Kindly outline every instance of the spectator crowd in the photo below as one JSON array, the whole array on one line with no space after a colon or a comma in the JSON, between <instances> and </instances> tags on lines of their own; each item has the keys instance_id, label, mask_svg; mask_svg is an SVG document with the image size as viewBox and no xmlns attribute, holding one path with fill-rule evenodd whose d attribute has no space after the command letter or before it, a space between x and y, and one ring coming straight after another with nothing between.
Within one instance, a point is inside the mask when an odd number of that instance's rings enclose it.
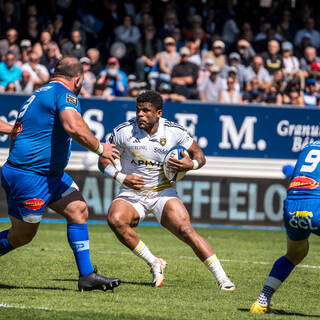
<instances>
[{"instance_id":1,"label":"spectator crowd","mask_svg":"<svg viewBox=\"0 0 320 320\"><path fill-rule=\"evenodd\" d=\"M136 97L141 90L148 88L159 91L165 100L178 101L193 99L214 103L240 104L244 103L287 104L303 106L320 106L320 3L310 0L284 1L212 1L174 1L128 0L120 1L110 0L26 1L0 0L0 93L20 93L29 95L50 79L57 62L62 56L71 55L79 58L84 70L84 83L80 95L86 98L95 97L111 100L117 97Z\"/></svg>"}]
</instances>

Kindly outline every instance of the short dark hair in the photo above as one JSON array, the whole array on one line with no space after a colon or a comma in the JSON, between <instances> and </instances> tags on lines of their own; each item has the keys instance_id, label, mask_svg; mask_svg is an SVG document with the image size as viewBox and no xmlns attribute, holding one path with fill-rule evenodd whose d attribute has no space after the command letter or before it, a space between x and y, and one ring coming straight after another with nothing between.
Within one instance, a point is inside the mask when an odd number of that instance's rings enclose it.
<instances>
[{"instance_id":1,"label":"short dark hair","mask_svg":"<svg viewBox=\"0 0 320 320\"><path fill-rule=\"evenodd\" d=\"M157 110L162 110L163 106L163 100L161 96L158 92L151 90L145 90L140 93L137 98L137 104L148 102L152 104Z\"/></svg>"},{"instance_id":2,"label":"short dark hair","mask_svg":"<svg viewBox=\"0 0 320 320\"><path fill-rule=\"evenodd\" d=\"M68 79L66 80L70 80L80 74L81 76L83 73L83 69L82 65L78 59L72 56L66 56L61 59L58 62L55 68L54 72L53 77L62 77Z\"/></svg>"}]
</instances>

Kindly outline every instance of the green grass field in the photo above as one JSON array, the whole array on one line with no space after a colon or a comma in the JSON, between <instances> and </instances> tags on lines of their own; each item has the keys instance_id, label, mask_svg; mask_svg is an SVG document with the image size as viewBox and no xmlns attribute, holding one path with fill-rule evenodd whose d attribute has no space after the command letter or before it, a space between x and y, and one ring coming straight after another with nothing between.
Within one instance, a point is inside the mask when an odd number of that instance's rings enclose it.
<instances>
[{"instance_id":1,"label":"green grass field","mask_svg":"<svg viewBox=\"0 0 320 320\"><path fill-rule=\"evenodd\" d=\"M285 232L261 231L198 229L199 233L211 243L228 274L238 287L235 292L220 292L213 277L197 259L189 248L161 227L140 227L136 230L144 241L155 254L167 260L166 279L162 288L151 288L151 275L146 264L121 245L107 226L89 226L92 262L97 265L101 274L120 277L123 283L115 293L98 291L79 293L77 289L77 274L72 252L66 240L66 226L57 224L42 224L36 237L32 243L0 258L0 319L155 319L298 319L311 319L320 318L319 290L320 258L320 239L314 236L310 238L311 246L309 255L303 262L303 267L297 268L273 298L273 307L280 314L253 315L248 312L251 304L257 297L274 260L285 251ZM1 223L0 231L9 225Z\"/></svg>"}]
</instances>

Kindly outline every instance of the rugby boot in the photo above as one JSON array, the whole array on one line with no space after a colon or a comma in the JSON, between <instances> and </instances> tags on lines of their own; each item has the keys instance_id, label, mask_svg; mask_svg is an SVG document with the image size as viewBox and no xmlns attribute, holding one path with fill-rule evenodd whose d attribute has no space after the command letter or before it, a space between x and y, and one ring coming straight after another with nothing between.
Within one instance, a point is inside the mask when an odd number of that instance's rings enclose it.
<instances>
[{"instance_id":1,"label":"rugby boot","mask_svg":"<svg viewBox=\"0 0 320 320\"><path fill-rule=\"evenodd\" d=\"M79 291L101 290L105 291L108 290L112 290L120 285L121 281L120 279L116 278L107 278L103 276L98 274L95 271L83 277L79 277L78 285Z\"/></svg>"},{"instance_id":2,"label":"rugby boot","mask_svg":"<svg viewBox=\"0 0 320 320\"><path fill-rule=\"evenodd\" d=\"M253 313L263 314L264 313L269 313L270 311L269 306L265 306L261 305L258 301L255 301L252 305L250 309L250 312Z\"/></svg>"},{"instance_id":3,"label":"rugby boot","mask_svg":"<svg viewBox=\"0 0 320 320\"><path fill-rule=\"evenodd\" d=\"M223 291L233 291L235 290L235 286L231 281L229 278L226 278L222 279L219 283L219 289Z\"/></svg>"},{"instance_id":4,"label":"rugby boot","mask_svg":"<svg viewBox=\"0 0 320 320\"><path fill-rule=\"evenodd\" d=\"M150 271L153 277L153 281L152 285L155 287L161 287L162 284L165 279L164 272L165 267L166 269L167 262L164 260L160 258L157 258L155 262L151 265L151 267Z\"/></svg>"}]
</instances>

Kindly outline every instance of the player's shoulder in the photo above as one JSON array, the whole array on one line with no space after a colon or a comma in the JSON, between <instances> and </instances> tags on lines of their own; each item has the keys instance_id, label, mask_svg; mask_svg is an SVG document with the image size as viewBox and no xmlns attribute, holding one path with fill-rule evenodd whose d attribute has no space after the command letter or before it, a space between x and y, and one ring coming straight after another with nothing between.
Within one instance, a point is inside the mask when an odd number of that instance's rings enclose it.
<instances>
[{"instance_id":1,"label":"player's shoulder","mask_svg":"<svg viewBox=\"0 0 320 320\"><path fill-rule=\"evenodd\" d=\"M131 130L134 125L135 125L136 119L134 118L120 124L116 127L114 128L114 132L116 133L120 133L124 132L128 130Z\"/></svg>"},{"instance_id":2,"label":"player's shoulder","mask_svg":"<svg viewBox=\"0 0 320 320\"><path fill-rule=\"evenodd\" d=\"M168 119L163 118L164 122L164 125L165 129L182 131L186 131L186 128L185 128L181 125L175 122L167 120Z\"/></svg>"}]
</instances>

